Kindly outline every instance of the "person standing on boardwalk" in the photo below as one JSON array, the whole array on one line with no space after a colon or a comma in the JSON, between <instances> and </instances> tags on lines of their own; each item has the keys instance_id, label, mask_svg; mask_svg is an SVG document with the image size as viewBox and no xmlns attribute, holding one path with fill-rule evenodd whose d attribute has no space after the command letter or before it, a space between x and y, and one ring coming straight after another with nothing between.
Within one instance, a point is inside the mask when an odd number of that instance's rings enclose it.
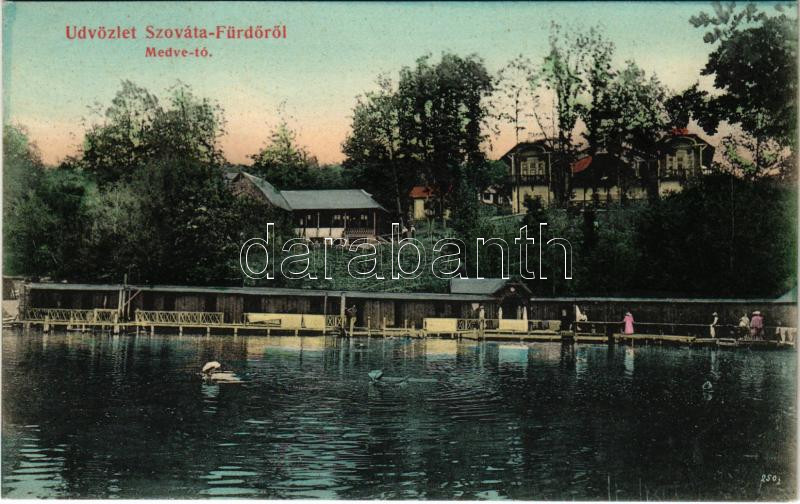
<instances>
[{"instance_id":1,"label":"person standing on boardwalk","mask_svg":"<svg viewBox=\"0 0 800 504\"><path fill-rule=\"evenodd\" d=\"M350 327L352 332L352 328L356 322L357 314L357 309L355 305L350 306L352 307L347 308L345 312L347 320L347 327Z\"/></svg>"},{"instance_id":2,"label":"person standing on boardwalk","mask_svg":"<svg viewBox=\"0 0 800 504\"><path fill-rule=\"evenodd\" d=\"M716 331L715 327L717 326L718 322L718 315L715 311L712 315L713 319L710 325L709 331L711 339L712 338L716 338Z\"/></svg>"},{"instance_id":3,"label":"person standing on boardwalk","mask_svg":"<svg viewBox=\"0 0 800 504\"><path fill-rule=\"evenodd\" d=\"M738 329L739 331L739 338L746 338L748 334L750 324L750 320L746 313L740 318Z\"/></svg>"},{"instance_id":4,"label":"person standing on boardwalk","mask_svg":"<svg viewBox=\"0 0 800 504\"><path fill-rule=\"evenodd\" d=\"M623 334L634 334L634 319L631 312L627 311L623 320L624 325Z\"/></svg>"},{"instance_id":5,"label":"person standing on boardwalk","mask_svg":"<svg viewBox=\"0 0 800 504\"><path fill-rule=\"evenodd\" d=\"M750 335L752 339L761 339L763 335L764 324L764 320L762 315L760 311L754 311L750 320Z\"/></svg>"},{"instance_id":6,"label":"person standing on boardwalk","mask_svg":"<svg viewBox=\"0 0 800 504\"><path fill-rule=\"evenodd\" d=\"M560 325L560 331L567 331L571 329L571 322L568 313L567 309L562 307L561 312L559 319Z\"/></svg>"}]
</instances>

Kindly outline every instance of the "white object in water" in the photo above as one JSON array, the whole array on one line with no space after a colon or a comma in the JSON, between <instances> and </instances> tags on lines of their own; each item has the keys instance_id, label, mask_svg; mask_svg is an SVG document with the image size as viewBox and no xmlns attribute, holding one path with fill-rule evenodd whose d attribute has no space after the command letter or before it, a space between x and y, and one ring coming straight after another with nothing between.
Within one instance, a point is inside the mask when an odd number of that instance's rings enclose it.
<instances>
[{"instance_id":1,"label":"white object in water","mask_svg":"<svg viewBox=\"0 0 800 504\"><path fill-rule=\"evenodd\" d=\"M207 374L212 372L217 369L221 368L221 364L217 361L210 361L205 364L202 368L202 372Z\"/></svg>"},{"instance_id":2,"label":"white object in water","mask_svg":"<svg viewBox=\"0 0 800 504\"><path fill-rule=\"evenodd\" d=\"M709 391L714 388L710 381L706 381L702 386L702 389L705 391Z\"/></svg>"},{"instance_id":3,"label":"white object in water","mask_svg":"<svg viewBox=\"0 0 800 504\"><path fill-rule=\"evenodd\" d=\"M373 370L368 373L369 378L373 381L377 381L380 380L383 375L383 371L381 370Z\"/></svg>"},{"instance_id":4,"label":"white object in water","mask_svg":"<svg viewBox=\"0 0 800 504\"><path fill-rule=\"evenodd\" d=\"M241 383L241 379L234 373L229 371L223 371L219 372L215 372L211 373L209 378L214 382L225 383Z\"/></svg>"}]
</instances>

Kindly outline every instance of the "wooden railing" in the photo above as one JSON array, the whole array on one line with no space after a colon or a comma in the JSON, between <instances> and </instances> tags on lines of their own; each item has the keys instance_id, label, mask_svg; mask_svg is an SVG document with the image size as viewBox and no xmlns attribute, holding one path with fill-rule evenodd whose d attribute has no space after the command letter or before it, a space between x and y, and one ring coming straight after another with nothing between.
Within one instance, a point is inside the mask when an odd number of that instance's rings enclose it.
<instances>
[{"instance_id":1,"label":"wooden railing","mask_svg":"<svg viewBox=\"0 0 800 504\"><path fill-rule=\"evenodd\" d=\"M52 308L28 308L23 318L24 321L37 321L64 322L79 324L80 323L116 323L118 311L115 309L74 309Z\"/></svg>"},{"instance_id":2,"label":"wooden railing","mask_svg":"<svg viewBox=\"0 0 800 504\"><path fill-rule=\"evenodd\" d=\"M342 317L339 315L327 315L326 318L325 323L326 327L341 327L342 323Z\"/></svg>"},{"instance_id":3,"label":"wooden railing","mask_svg":"<svg viewBox=\"0 0 800 504\"><path fill-rule=\"evenodd\" d=\"M370 237L375 235L375 230L371 227L348 227L344 229L343 233L345 237L349 238Z\"/></svg>"},{"instance_id":4,"label":"wooden railing","mask_svg":"<svg viewBox=\"0 0 800 504\"><path fill-rule=\"evenodd\" d=\"M633 322L634 334L667 335L705 337L710 337L710 324L655 322ZM576 323L579 332L600 333L621 333L625 324L621 321L582 321ZM733 324L718 324L714 326L715 338L741 338L748 339L752 338L749 327L744 328ZM756 339L773 338L779 330L797 331L797 328L789 327L764 326L760 333L755 336Z\"/></svg>"},{"instance_id":5,"label":"wooden railing","mask_svg":"<svg viewBox=\"0 0 800 504\"><path fill-rule=\"evenodd\" d=\"M171 325L204 325L223 324L225 315L221 312L202 312L180 311L154 311L136 310L135 315L135 321L137 324L148 325L164 324Z\"/></svg>"},{"instance_id":6,"label":"wooden railing","mask_svg":"<svg viewBox=\"0 0 800 504\"><path fill-rule=\"evenodd\" d=\"M498 328L498 319L479 319L458 319L457 326L457 330L462 331L462 330L485 329L493 330Z\"/></svg>"},{"instance_id":7,"label":"wooden railing","mask_svg":"<svg viewBox=\"0 0 800 504\"><path fill-rule=\"evenodd\" d=\"M462 331L476 329L476 330L481 328L481 323L482 319L458 319L457 326L457 330Z\"/></svg>"}]
</instances>

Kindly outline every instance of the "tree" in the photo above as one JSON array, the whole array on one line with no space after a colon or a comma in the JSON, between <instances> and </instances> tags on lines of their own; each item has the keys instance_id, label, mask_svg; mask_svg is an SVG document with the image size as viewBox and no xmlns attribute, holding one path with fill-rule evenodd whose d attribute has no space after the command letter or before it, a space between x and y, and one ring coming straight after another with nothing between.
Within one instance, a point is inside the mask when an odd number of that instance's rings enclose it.
<instances>
[{"instance_id":1,"label":"tree","mask_svg":"<svg viewBox=\"0 0 800 504\"><path fill-rule=\"evenodd\" d=\"M379 90L358 98L353 111L351 130L341 148L346 157L344 167L350 178L357 186L368 191L380 202L388 208L394 209L398 216L405 214L408 193L417 180L416 173L413 166L401 150L398 121L397 98L390 79L382 77L378 80Z\"/></svg>"},{"instance_id":2,"label":"tree","mask_svg":"<svg viewBox=\"0 0 800 504\"><path fill-rule=\"evenodd\" d=\"M577 51L586 51L582 72L587 98L579 102L577 109L579 115L582 119L586 128L584 136L588 143L590 155L595 155L601 148L611 149L615 139L608 130L609 123L618 122L620 114L626 108L620 106L621 102L618 89L613 88L614 79L617 73L612 67L612 59L614 51L614 44L605 39L599 29L591 27L585 36L579 36L576 42Z\"/></svg>"},{"instance_id":3,"label":"tree","mask_svg":"<svg viewBox=\"0 0 800 504\"><path fill-rule=\"evenodd\" d=\"M83 242L83 230L87 223L87 194L93 190L91 182L81 174L63 170L46 169L40 160L37 148L29 139L24 129L18 126L6 125L4 129L3 159L4 163L3 175L4 195L3 218L5 273L38 276L51 275L77 277L86 269L82 259L85 249Z\"/></svg>"},{"instance_id":4,"label":"tree","mask_svg":"<svg viewBox=\"0 0 800 504\"><path fill-rule=\"evenodd\" d=\"M268 143L262 150L252 156L253 164L250 168L253 174L263 178L280 189L302 189L308 187L312 177L312 171L319 168L317 159L304 148L297 145L295 132L291 129L286 120L282 119L275 129L271 132Z\"/></svg>"},{"instance_id":5,"label":"tree","mask_svg":"<svg viewBox=\"0 0 800 504\"><path fill-rule=\"evenodd\" d=\"M486 158L481 146L486 139L489 118L488 99L493 89L493 83L481 59L474 55L463 57L445 52L438 63L432 63L430 54L419 58L415 66L402 68L396 90L388 79L379 79L379 91L360 98L354 110L352 131L343 145L343 151L347 156L345 166L354 178L368 184L379 200L402 215L405 211L408 192L415 183L422 183L432 188L441 216L465 169L476 169L485 164Z\"/></svg>"},{"instance_id":6,"label":"tree","mask_svg":"<svg viewBox=\"0 0 800 504\"><path fill-rule=\"evenodd\" d=\"M615 47L598 27L582 28L566 32L558 23L552 23L549 40L550 50L539 67L530 68L524 59L516 58L504 70L504 74L527 73L532 99L531 115L552 154L551 188L558 203L566 202L570 193L570 169L582 147L577 134L582 133L588 155L604 152L619 157L626 151L634 151L647 158L654 157L657 143L668 128L670 119L666 107L668 92L655 76L648 77L634 62L629 61L621 68L615 68L613 61ZM553 94L554 110L550 116L541 112L541 104L547 92ZM513 82L498 83L498 89L515 89Z\"/></svg>"},{"instance_id":7,"label":"tree","mask_svg":"<svg viewBox=\"0 0 800 504\"><path fill-rule=\"evenodd\" d=\"M445 52L438 63L432 64L428 55L418 59L414 68L406 67L401 70L396 102L398 118L400 148L409 165L423 174L425 183L432 188L443 216L446 199L459 181L462 168L479 166L485 162L485 154L480 147L487 137L485 130L488 119L487 100L493 89L493 83L481 59L474 55L463 57Z\"/></svg>"},{"instance_id":8,"label":"tree","mask_svg":"<svg viewBox=\"0 0 800 504\"><path fill-rule=\"evenodd\" d=\"M715 3L713 15L703 12L689 20L695 27L708 29L704 36L705 43L716 45L702 71L702 75L714 76L714 86L721 92L716 96L703 95L694 99L699 115L705 119L704 129L712 134L721 120L740 127L741 134L730 134L726 140L726 152L732 168L753 177L772 172L786 177L795 171L792 152L796 152L797 90L797 19L786 14L780 4L776 7L778 14L770 16L752 2L739 10L732 1L725 4Z\"/></svg>"},{"instance_id":9,"label":"tree","mask_svg":"<svg viewBox=\"0 0 800 504\"><path fill-rule=\"evenodd\" d=\"M568 200L570 192L570 167L577 157L578 143L576 136L582 121L586 129L584 135L592 152L596 151L604 140L601 125L609 111L600 106L607 98L609 85L614 75L611 63L614 47L612 43L607 41L599 29L578 30L568 33L557 23L551 23L549 42L549 51L540 65L529 72L528 82L533 99L531 113L546 144L552 152L551 188L557 201L562 203ZM540 111L544 94L553 94L553 112L549 116ZM519 58L510 64L521 69L525 66L517 63ZM549 119L551 126L546 125Z\"/></svg>"},{"instance_id":10,"label":"tree","mask_svg":"<svg viewBox=\"0 0 800 504\"><path fill-rule=\"evenodd\" d=\"M220 164L224 159L218 145L218 139L224 132L224 118L220 107L207 99L195 97L187 85L179 83L168 90L168 107L164 108L155 95L131 82L126 80L105 112L103 122L91 125L86 131L80 161L76 166L90 172L100 185L130 180L135 172L156 159L191 159L214 165Z\"/></svg>"},{"instance_id":11,"label":"tree","mask_svg":"<svg viewBox=\"0 0 800 504\"><path fill-rule=\"evenodd\" d=\"M536 87L542 84L555 95L554 130L548 142L555 155L551 158L554 166L551 172L551 188L557 202L565 202L569 197L570 192L569 181L570 164L575 160L577 150L574 140L574 131L582 109L579 99L586 88L583 78L588 51L587 40L581 36L571 39L562 30L562 26L552 22L549 40L550 50L543 63L539 75L532 77L531 86Z\"/></svg>"},{"instance_id":12,"label":"tree","mask_svg":"<svg viewBox=\"0 0 800 504\"><path fill-rule=\"evenodd\" d=\"M80 173L60 170L47 170L35 190L15 205L9 214L3 230L7 233L8 269L15 273L30 276L47 276L72 280L83 278L91 266L86 260L86 230L90 224L88 216L88 202L94 185Z\"/></svg>"},{"instance_id":13,"label":"tree","mask_svg":"<svg viewBox=\"0 0 800 504\"><path fill-rule=\"evenodd\" d=\"M642 259L637 266L636 284L639 289L666 294L697 296L739 297L775 297L790 289L796 278L797 250L797 190L768 179L747 181L730 174L716 174L701 178L697 184L646 207L636 225L636 243Z\"/></svg>"},{"instance_id":14,"label":"tree","mask_svg":"<svg viewBox=\"0 0 800 504\"><path fill-rule=\"evenodd\" d=\"M498 73L496 81L496 93L494 105L497 109L496 118L501 121L512 125L515 137L515 143L519 143L521 133L528 129L525 125L526 120L530 118L534 99L531 95L530 81L533 71L533 64L529 59L519 55L502 68Z\"/></svg>"},{"instance_id":15,"label":"tree","mask_svg":"<svg viewBox=\"0 0 800 504\"><path fill-rule=\"evenodd\" d=\"M606 152L618 157L623 157L624 152L632 152L646 160L656 159L660 141L669 129L671 123L667 107L669 93L655 75L647 77L644 71L633 62L629 61L605 86L602 98L593 104L591 114L597 119L589 130L594 133L589 142L603 147ZM649 162L643 165L640 173L644 180L651 200L658 197L657 181L657 166ZM620 180L623 190L631 178L629 173Z\"/></svg>"}]
</instances>

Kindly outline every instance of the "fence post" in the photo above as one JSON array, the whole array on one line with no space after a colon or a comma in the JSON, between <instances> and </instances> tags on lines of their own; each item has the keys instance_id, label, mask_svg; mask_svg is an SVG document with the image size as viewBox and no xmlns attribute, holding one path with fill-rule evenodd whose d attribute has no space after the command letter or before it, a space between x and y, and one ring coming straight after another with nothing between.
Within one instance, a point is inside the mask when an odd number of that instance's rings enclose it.
<instances>
[{"instance_id":1,"label":"fence post","mask_svg":"<svg viewBox=\"0 0 800 504\"><path fill-rule=\"evenodd\" d=\"M327 295L327 291L324 295L323 302L323 324L322 335L324 336L326 335L327 323L327 312L328 314L327 307L328 302Z\"/></svg>"},{"instance_id":2,"label":"fence post","mask_svg":"<svg viewBox=\"0 0 800 504\"><path fill-rule=\"evenodd\" d=\"M346 329L345 328L346 317L345 310L346 301L346 297L344 292L342 292L340 298L340 315L341 319L340 321L342 330Z\"/></svg>"}]
</instances>

